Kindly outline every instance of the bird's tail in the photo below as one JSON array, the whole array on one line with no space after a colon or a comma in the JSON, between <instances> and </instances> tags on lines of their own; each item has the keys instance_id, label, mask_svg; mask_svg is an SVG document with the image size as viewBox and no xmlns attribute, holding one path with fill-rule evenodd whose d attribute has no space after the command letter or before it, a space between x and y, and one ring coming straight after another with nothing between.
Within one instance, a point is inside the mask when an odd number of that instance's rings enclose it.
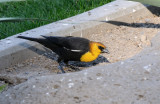
<instances>
[{"instance_id":1,"label":"bird's tail","mask_svg":"<svg viewBox=\"0 0 160 104\"><path fill-rule=\"evenodd\" d=\"M17 36L17 38L25 39L28 40L37 42L52 50L55 50L58 46L54 44L51 43L51 42L44 38L35 38L22 36Z\"/></svg>"},{"instance_id":2,"label":"bird's tail","mask_svg":"<svg viewBox=\"0 0 160 104\"><path fill-rule=\"evenodd\" d=\"M22 36L17 36L17 38L20 38L32 41L38 42L43 41L41 39L37 38L28 37Z\"/></svg>"}]
</instances>

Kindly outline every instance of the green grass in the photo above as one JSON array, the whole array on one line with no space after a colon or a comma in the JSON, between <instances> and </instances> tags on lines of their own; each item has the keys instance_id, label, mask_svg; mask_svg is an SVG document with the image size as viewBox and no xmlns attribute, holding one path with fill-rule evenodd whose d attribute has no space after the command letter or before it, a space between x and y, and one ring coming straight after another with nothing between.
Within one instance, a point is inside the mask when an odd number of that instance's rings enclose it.
<instances>
[{"instance_id":1,"label":"green grass","mask_svg":"<svg viewBox=\"0 0 160 104\"><path fill-rule=\"evenodd\" d=\"M99 6L103 5L109 2L114 1L112 0L25 0L27 1L13 2L0 3L0 18L10 17L29 18L36 18L45 20L49 20L50 21L31 20L27 20L19 22L0 22L0 39L7 38L5 37L11 36L18 33L23 32L27 30L35 28L49 23L76 15L92 9Z\"/></svg>"},{"instance_id":2,"label":"green grass","mask_svg":"<svg viewBox=\"0 0 160 104\"><path fill-rule=\"evenodd\" d=\"M1 85L0 88L0 93L4 90L5 90L6 87L7 89L8 84L3 84L5 85Z\"/></svg>"}]
</instances>

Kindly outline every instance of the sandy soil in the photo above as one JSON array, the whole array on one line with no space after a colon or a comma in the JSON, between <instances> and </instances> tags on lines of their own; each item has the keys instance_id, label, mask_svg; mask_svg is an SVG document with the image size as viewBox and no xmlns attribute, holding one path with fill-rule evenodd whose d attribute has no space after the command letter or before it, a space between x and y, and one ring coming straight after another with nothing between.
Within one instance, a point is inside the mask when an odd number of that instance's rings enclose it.
<instances>
[{"instance_id":1,"label":"sandy soil","mask_svg":"<svg viewBox=\"0 0 160 104\"><path fill-rule=\"evenodd\" d=\"M122 25L121 25L116 28L111 29L107 30L102 30L96 34L92 34L90 40L101 42L105 44L110 52L110 54L104 54L95 61L91 63L87 64L83 63L79 64L77 65L86 66L86 67L80 67L81 70L87 67L95 65L99 65L96 63L103 64L109 64L107 60L111 63L127 59L133 56L141 51L144 47L151 46L151 40L160 30L160 25L156 24L160 22L160 17L154 16L155 17L151 17L139 18L133 21L135 22L127 25L128 26ZM61 71L57 68L58 64L55 60L57 59L57 57L53 57L54 60L51 59L44 56L46 55L52 58L53 53L46 53L43 55L41 55L28 60L20 64L18 64L12 67L2 70L0 70L0 80L3 80L2 83L5 81L7 83L12 84L14 85L22 82L30 78L37 76L45 75L50 74L56 74L60 72ZM65 68L65 72L70 72L75 71L70 68L66 67ZM78 64L76 63L71 62L70 64L76 65Z\"/></svg>"}]
</instances>

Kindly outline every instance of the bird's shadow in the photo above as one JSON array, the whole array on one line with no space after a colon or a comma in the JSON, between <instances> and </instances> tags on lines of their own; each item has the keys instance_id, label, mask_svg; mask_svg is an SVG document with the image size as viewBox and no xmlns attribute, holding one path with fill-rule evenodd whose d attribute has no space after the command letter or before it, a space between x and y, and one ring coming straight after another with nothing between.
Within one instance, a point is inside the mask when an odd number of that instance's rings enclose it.
<instances>
[{"instance_id":1,"label":"bird's shadow","mask_svg":"<svg viewBox=\"0 0 160 104\"><path fill-rule=\"evenodd\" d=\"M97 59L91 62L84 62L70 61L69 63L70 65L78 67L89 67L94 66L100 63L107 62L105 63L110 63L107 59L106 57L99 55Z\"/></svg>"},{"instance_id":2,"label":"bird's shadow","mask_svg":"<svg viewBox=\"0 0 160 104\"><path fill-rule=\"evenodd\" d=\"M42 49L38 48L27 43L23 43L19 44L19 45L29 49L30 50L38 54L38 55L42 55L52 60L53 60L57 61L58 59L58 55L49 49L44 47L45 46L41 46L44 48ZM69 63L67 64L77 67L87 67L94 66L100 63L107 62L105 63L109 63L109 61L105 57L100 55L97 59L91 62L85 62L73 61L69 61Z\"/></svg>"},{"instance_id":3,"label":"bird's shadow","mask_svg":"<svg viewBox=\"0 0 160 104\"><path fill-rule=\"evenodd\" d=\"M103 22L108 23L118 26L124 26L138 28L160 28L160 24L148 23L129 23L118 21L100 21Z\"/></svg>"},{"instance_id":4,"label":"bird's shadow","mask_svg":"<svg viewBox=\"0 0 160 104\"><path fill-rule=\"evenodd\" d=\"M160 11L160 7L152 6L146 6L147 9L153 14L157 16L160 16L160 12L158 11Z\"/></svg>"},{"instance_id":5,"label":"bird's shadow","mask_svg":"<svg viewBox=\"0 0 160 104\"><path fill-rule=\"evenodd\" d=\"M147 19L146 17L145 21L147 22L143 23L130 23L118 21L111 21L113 20L109 21L98 21L101 22L112 24L118 26L124 26L138 28L160 28L160 24L158 24L150 23L150 19ZM146 6L147 9L154 15L158 16L159 17L160 16L160 12L158 11L160 11L160 7L150 6Z\"/></svg>"},{"instance_id":6,"label":"bird's shadow","mask_svg":"<svg viewBox=\"0 0 160 104\"><path fill-rule=\"evenodd\" d=\"M53 60L57 60L57 55L49 49L44 47L45 46L41 46L44 48L42 49L38 48L27 43L23 43L19 44L19 45L28 49L38 54L38 55L42 55L48 58Z\"/></svg>"}]
</instances>

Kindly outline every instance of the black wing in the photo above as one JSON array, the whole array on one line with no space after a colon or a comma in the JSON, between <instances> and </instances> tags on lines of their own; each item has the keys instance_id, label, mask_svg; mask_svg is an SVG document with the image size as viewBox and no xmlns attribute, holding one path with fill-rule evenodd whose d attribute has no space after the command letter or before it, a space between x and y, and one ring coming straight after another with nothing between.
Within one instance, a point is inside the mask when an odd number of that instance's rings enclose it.
<instances>
[{"instance_id":1,"label":"black wing","mask_svg":"<svg viewBox=\"0 0 160 104\"><path fill-rule=\"evenodd\" d=\"M82 51L89 51L89 42L91 42L87 39L79 37L74 37L70 36L64 37L48 36L43 36L43 37L52 43L60 47L62 47L75 51L79 51L77 50Z\"/></svg>"},{"instance_id":2,"label":"black wing","mask_svg":"<svg viewBox=\"0 0 160 104\"><path fill-rule=\"evenodd\" d=\"M52 44L51 42L44 38L37 38L29 37L21 36L17 36L17 38L20 38L28 40L37 42L43 45L48 48L53 49L60 47L55 44Z\"/></svg>"}]
</instances>

